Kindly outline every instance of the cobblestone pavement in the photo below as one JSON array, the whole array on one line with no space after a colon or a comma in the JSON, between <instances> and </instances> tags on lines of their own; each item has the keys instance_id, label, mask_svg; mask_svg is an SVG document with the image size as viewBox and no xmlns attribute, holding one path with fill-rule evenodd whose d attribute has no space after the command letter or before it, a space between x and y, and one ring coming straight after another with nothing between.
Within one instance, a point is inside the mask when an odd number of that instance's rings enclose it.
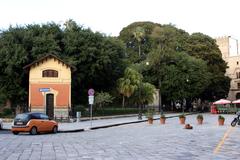
<instances>
[{"instance_id":1,"label":"cobblestone pavement","mask_svg":"<svg viewBox=\"0 0 240 160\"><path fill-rule=\"evenodd\" d=\"M0 131L0 160L6 159L11 160L17 159L20 160L30 159L35 160L52 160L56 159L63 160L67 159L72 160L146 160L169 160L173 159L182 160L218 160L239 159L240 154L239 150L240 146L240 126L236 126L235 128L230 128L230 123L234 116L235 115L223 115L226 119L226 124L223 126L217 126L217 115L204 114L204 125L196 125L196 115L187 116L187 123L189 123L193 126L192 130L183 129L184 126L179 124L178 118L172 118L167 120L165 125L160 125L158 120L152 125L145 123L139 123L115 127L74 133L44 134L33 136L27 134L13 135L9 132L5 131ZM229 134L219 147L219 143L229 128L232 129ZM217 153L213 153L217 146L220 148Z\"/></svg>"}]
</instances>

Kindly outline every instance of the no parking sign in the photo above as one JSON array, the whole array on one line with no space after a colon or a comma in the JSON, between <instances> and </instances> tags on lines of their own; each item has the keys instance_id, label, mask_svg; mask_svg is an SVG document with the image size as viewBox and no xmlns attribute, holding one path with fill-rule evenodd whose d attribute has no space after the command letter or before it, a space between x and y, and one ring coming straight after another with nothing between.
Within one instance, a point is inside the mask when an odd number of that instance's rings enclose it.
<instances>
[{"instance_id":1,"label":"no parking sign","mask_svg":"<svg viewBox=\"0 0 240 160\"><path fill-rule=\"evenodd\" d=\"M88 95L89 100L88 98L89 101L89 103L90 105L94 104L94 89L89 89L88 92L89 97Z\"/></svg>"}]
</instances>

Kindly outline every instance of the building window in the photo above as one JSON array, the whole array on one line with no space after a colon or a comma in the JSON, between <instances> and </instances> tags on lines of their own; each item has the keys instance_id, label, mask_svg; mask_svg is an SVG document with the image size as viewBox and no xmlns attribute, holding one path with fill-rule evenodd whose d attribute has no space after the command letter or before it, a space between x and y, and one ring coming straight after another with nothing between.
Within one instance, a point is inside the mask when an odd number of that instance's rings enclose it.
<instances>
[{"instance_id":1,"label":"building window","mask_svg":"<svg viewBox=\"0 0 240 160\"><path fill-rule=\"evenodd\" d=\"M238 60L237 62L237 66L239 64Z\"/></svg>"},{"instance_id":2,"label":"building window","mask_svg":"<svg viewBox=\"0 0 240 160\"><path fill-rule=\"evenodd\" d=\"M58 71L54 70L46 70L42 71L42 77L58 77Z\"/></svg>"},{"instance_id":3,"label":"building window","mask_svg":"<svg viewBox=\"0 0 240 160\"><path fill-rule=\"evenodd\" d=\"M237 86L239 90L240 88L240 83L237 83Z\"/></svg>"},{"instance_id":4,"label":"building window","mask_svg":"<svg viewBox=\"0 0 240 160\"><path fill-rule=\"evenodd\" d=\"M236 78L239 79L240 77L240 72L236 72Z\"/></svg>"}]
</instances>

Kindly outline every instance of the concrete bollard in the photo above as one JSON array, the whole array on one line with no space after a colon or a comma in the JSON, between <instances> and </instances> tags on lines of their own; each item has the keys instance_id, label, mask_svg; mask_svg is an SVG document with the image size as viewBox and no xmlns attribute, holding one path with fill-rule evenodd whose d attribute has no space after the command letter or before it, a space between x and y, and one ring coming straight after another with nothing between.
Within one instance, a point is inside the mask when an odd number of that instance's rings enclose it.
<instances>
[{"instance_id":1,"label":"concrete bollard","mask_svg":"<svg viewBox=\"0 0 240 160\"><path fill-rule=\"evenodd\" d=\"M81 114L81 112L76 112L77 123L78 122L80 122Z\"/></svg>"}]
</instances>

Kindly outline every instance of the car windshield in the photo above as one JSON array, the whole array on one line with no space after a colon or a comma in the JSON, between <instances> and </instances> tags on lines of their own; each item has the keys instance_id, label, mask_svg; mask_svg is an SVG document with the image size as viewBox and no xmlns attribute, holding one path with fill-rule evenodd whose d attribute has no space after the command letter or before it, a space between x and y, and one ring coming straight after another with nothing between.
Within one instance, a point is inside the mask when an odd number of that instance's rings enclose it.
<instances>
[{"instance_id":1,"label":"car windshield","mask_svg":"<svg viewBox=\"0 0 240 160\"><path fill-rule=\"evenodd\" d=\"M18 114L15 119L21 120L25 121L29 119L29 115L27 114Z\"/></svg>"}]
</instances>

